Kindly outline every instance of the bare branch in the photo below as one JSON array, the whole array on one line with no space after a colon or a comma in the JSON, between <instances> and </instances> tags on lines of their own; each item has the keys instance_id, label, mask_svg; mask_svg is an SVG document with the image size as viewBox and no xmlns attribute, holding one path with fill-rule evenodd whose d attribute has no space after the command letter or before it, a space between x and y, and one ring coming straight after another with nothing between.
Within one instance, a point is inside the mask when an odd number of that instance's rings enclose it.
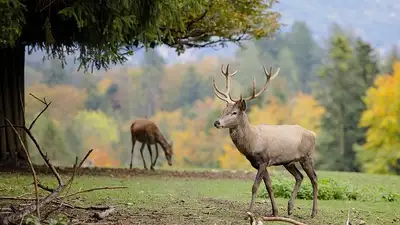
<instances>
[{"instance_id":1,"label":"bare branch","mask_svg":"<svg viewBox=\"0 0 400 225\"><path fill-rule=\"evenodd\" d=\"M42 188L44 190L49 192L53 192L54 190L54 189L47 186L43 185L40 183L38 183L38 187Z\"/></svg>"},{"instance_id":2,"label":"bare branch","mask_svg":"<svg viewBox=\"0 0 400 225\"><path fill-rule=\"evenodd\" d=\"M46 105L47 105L47 103L45 99L45 98L42 100L37 97L31 93L30 94L30 95L39 101Z\"/></svg>"},{"instance_id":3,"label":"bare branch","mask_svg":"<svg viewBox=\"0 0 400 225\"><path fill-rule=\"evenodd\" d=\"M27 157L28 162L31 170L34 181L34 185L36 201L36 214L39 219L40 219L39 203L38 186L38 181L36 171L35 171L32 163L31 158L27 149L19 133L15 128L11 122L6 118L5 119L10 126L11 126L15 133L18 137L24 151Z\"/></svg>"},{"instance_id":4,"label":"bare branch","mask_svg":"<svg viewBox=\"0 0 400 225\"><path fill-rule=\"evenodd\" d=\"M88 189L80 191L78 191L74 193L60 197L61 199L77 195L78 194L90 192L100 190L106 190L121 189L129 188L126 186L107 186L105 187L101 187Z\"/></svg>"},{"instance_id":5,"label":"bare branch","mask_svg":"<svg viewBox=\"0 0 400 225\"><path fill-rule=\"evenodd\" d=\"M45 112L52 102L48 102L50 103L44 103L46 104L45 109L44 107L41 111L35 118L31 123L28 129L30 130L34 127L33 126L39 117Z\"/></svg>"}]
</instances>

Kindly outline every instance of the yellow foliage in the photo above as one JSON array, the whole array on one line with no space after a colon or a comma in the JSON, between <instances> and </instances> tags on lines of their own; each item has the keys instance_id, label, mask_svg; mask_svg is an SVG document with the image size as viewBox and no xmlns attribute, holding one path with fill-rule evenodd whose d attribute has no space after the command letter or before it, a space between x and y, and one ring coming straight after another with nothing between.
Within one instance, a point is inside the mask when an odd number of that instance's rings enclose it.
<instances>
[{"instance_id":1,"label":"yellow foliage","mask_svg":"<svg viewBox=\"0 0 400 225\"><path fill-rule=\"evenodd\" d=\"M311 95L304 94L300 92L297 95L294 100L294 104L291 111L291 118L292 123L294 123L304 127L305 128L311 130L317 134L318 134L320 130L320 126L321 118L325 112L325 109L321 106L318 103Z\"/></svg>"},{"instance_id":2,"label":"yellow foliage","mask_svg":"<svg viewBox=\"0 0 400 225\"><path fill-rule=\"evenodd\" d=\"M101 111L80 111L74 119L73 121L75 126L76 126L75 131L81 136L83 141L84 141L83 146L86 149L96 148L106 152L114 154L112 146L113 143L119 143L119 136L118 127L116 123L113 119L109 117Z\"/></svg>"},{"instance_id":3,"label":"yellow foliage","mask_svg":"<svg viewBox=\"0 0 400 225\"><path fill-rule=\"evenodd\" d=\"M393 66L393 74L385 74L376 78L374 86L369 88L364 99L367 109L362 113L359 125L362 127L368 127L366 135L366 142L358 152L359 161L360 160L364 162L364 168L367 172L376 173L390 173L391 167L398 165L396 161L400 158L400 121L399 117L400 113L400 62L396 61Z\"/></svg>"},{"instance_id":4,"label":"yellow foliage","mask_svg":"<svg viewBox=\"0 0 400 225\"><path fill-rule=\"evenodd\" d=\"M271 97L270 99L270 103L264 108L260 108L257 106L253 106L249 115L250 122L256 125L261 124L266 124L273 125L282 124L288 122L288 121L290 117L290 109L287 105L281 104L278 101L275 97Z\"/></svg>"},{"instance_id":5,"label":"yellow foliage","mask_svg":"<svg viewBox=\"0 0 400 225\"><path fill-rule=\"evenodd\" d=\"M222 156L220 156L218 160L219 162L220 167L226 169L234 169L249 170L253 169L253 168L250 163L246 158L246 157L239 152L233 144L229 144L227 143L223 145L224 152Z\"/></svg>"}]
</instances>

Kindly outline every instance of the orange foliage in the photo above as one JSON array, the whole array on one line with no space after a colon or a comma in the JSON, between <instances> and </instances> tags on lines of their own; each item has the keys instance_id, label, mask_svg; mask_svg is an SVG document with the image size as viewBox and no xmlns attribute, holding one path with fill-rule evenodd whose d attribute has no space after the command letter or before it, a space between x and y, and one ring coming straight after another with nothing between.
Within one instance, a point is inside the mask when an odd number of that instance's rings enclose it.
<instances>
[{"instance_id":1,"label":"orange foliage","mask_svg":"<svg viewBox=\"0 0 400 225\"><path fill-rule=\"evenodd\" d=\"M108 152L100 149L94 149L92 153L90 154L88 158L90 161L90 162L94 164L94 166L101 167L116 167L120 165L120 162L112 157L110 155Z\"/></svg>"},{"instance_id":2,"label":"orange foliage","mask_svg":"<svg viewBox=\"0 0 400 225\"><path fill-rule=\"evenodd\" d=\"M78 112L80 110L84 109L84 103L87 97L86 91L77 89L72 86L68 85L59 85L52 87L50 87L44 84L36 84L29 87L26 93L32 93L40 98L46 98L47 101L52 103L51 107L46 111L54 120L63 121L67 121L72 119ZM36 114L38 112L43 108L43 104L39 102L31 96L25 96L26 102L25 108L26 110L26 117L31 120Z\"/></svg>"},{"instance_id":3,"label":"orange foliage","mask_svg":"<svg viewBox=\"0 0 400 225\"><path fill-rule=\"evenodd\" d=\"M100 94L105 94L108 89L111 85L113 81L112 80L108 78L104 78L104 79L100 81L97 85L97 88Z\"/></svg>"}]
</instances>

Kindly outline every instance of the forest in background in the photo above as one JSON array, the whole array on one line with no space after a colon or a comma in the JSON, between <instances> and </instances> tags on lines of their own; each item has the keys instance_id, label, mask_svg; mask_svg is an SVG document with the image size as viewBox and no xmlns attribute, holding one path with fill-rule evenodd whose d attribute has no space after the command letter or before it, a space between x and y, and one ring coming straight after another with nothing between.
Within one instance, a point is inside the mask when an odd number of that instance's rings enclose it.
<instances>
[{"instance_id":1,"label":"forest in background","mask_svg":"<svg viewBox=\"0 0 400 225\"><path fill-rule=\"evenodd\" d=\"M254 75L259 89L265 80L261 65L281 68L279 76L272 81L267 92L257 100L248 102L248 111L250 122L256 124L298 124L317 133L317 151L315 155L315 162L318 169L343 171L360 171L374 173L400 173L400 64L395 46L388 57L380 57L372 45L332 24L330 38L324 46L320 46L313 40L311 32L304 22L294 22L289 32L277 34L274 40L266 39L246 42L233 58L205 57L201 60L191 63L166 65L164 59L154 50L149 50L145 55L140 67L119 66L107 71L96 72L89 74L71 70L63 70L60 62L56 60L46 61L42 64L26 64L26 82L25 113L28 124L36 115L43 105L28 94L44 97L53 103L32 129L42 147L55 164L71 166L76 155L81 156L89 149L95 149L90 159L95 166L110 167L128 167L131 148L129 127L134 119L147 117L157 124L166 138L174 143L173 168L206 168L251 169L250 163L235 148L226 130L216 130L212 124L220 115L225 103L214 97L212 89L212 77L216 78L218 87L223 85L223 78L220 74L220 65L229 63L238 72L233 81L233 96L249 95ZM136 145L134 167L143 168L139 152L140 145ZM161 150L157 166L167 167L164 155ZM35 163L42 163L37 155L33 155ZM149 163L149 157L146 149L145 158Z\"/></svg>"}]
</instances>

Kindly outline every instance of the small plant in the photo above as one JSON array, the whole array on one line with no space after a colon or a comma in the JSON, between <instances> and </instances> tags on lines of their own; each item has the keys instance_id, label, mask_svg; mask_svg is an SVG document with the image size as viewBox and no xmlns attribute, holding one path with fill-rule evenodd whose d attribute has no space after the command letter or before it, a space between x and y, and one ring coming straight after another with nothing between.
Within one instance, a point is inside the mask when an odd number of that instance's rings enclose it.
<instances>
[{"instance_id":1,"label":"small plant","mask_svg":"<svg viewBox=\"0 0 400 225\"><path fill-rule=\"evenodd\" d=\"M318 199L323 200L356 200L360 198L360 191L356 190L349 185L341 184L331 178L327 178L318 180ZM292 190L294 185L294 181L286 178L276 179L272 181L272 182L275 197L290 198ZM312 192L312 185L303 181L298 193L297 198L301 199L312 200L313 197ZM261 197L267 197L267 193L264 189L259 195Z\"/></svg>"},{"instance_id":2,"label":"small plant","mask_svg":"<svg viewBox=\"0 0 400 225\"><path fill-rule=\"evenodd\" d=\"M40 221L39 221L38 217L37 217L33 215L28 215L25 220L23 224L26 225L40 225Z\"/></svg>"}]
</instances>

